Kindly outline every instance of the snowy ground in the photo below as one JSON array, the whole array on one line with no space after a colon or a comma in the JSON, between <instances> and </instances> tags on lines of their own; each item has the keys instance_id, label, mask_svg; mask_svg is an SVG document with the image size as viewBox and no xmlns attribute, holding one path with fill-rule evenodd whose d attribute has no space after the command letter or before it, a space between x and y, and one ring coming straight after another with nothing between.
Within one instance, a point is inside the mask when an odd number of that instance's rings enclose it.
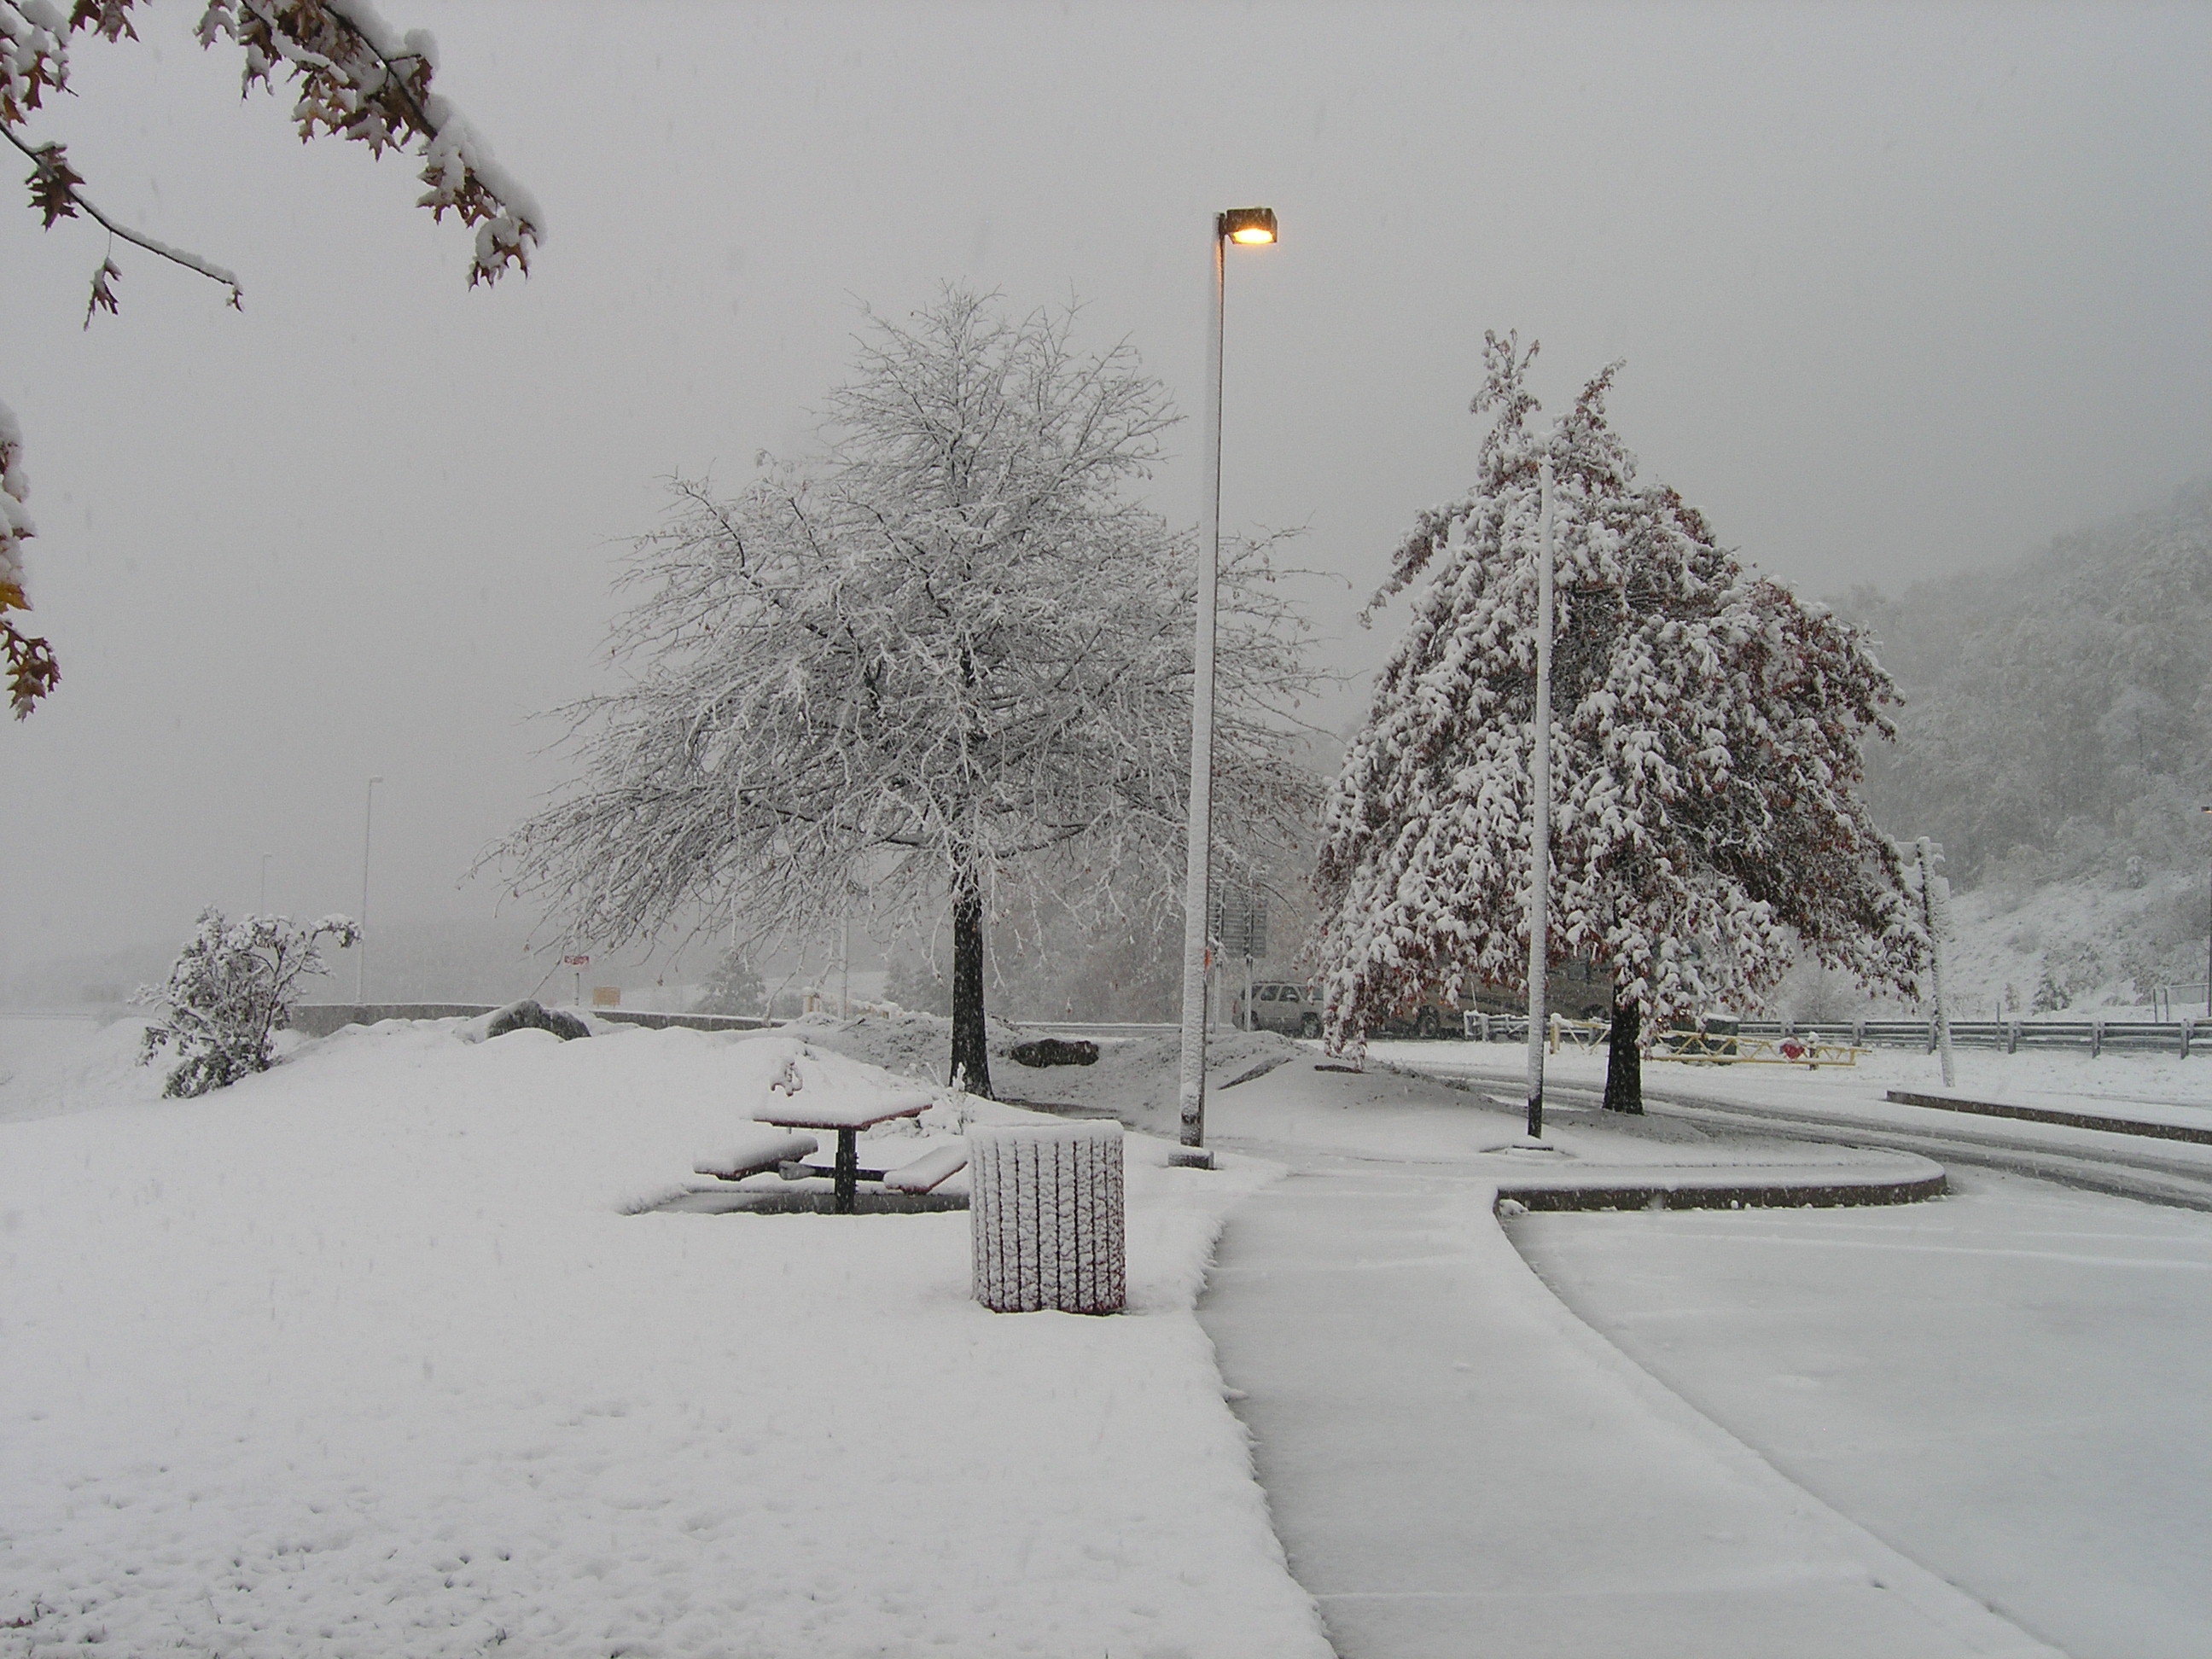
<instances>
[{"instance_id":1,"label":"snowy ground","mask_svg":"<svg viewBox=\"0 0 2212 1659\"><path fill-rule=\"evenodd\" d=\"M1311 1654L1324 1652L1310 1603L1287 1575L1192 1304L1223 1211L1270 1174L1251 1164L1214 1174L1164 1169L1163 1145L1132 1143L1130 1316L989 1316L969 1302L965 1215L718 1217L631 1212L686 1183L691 1162L752 1109L794 1039L625 1030L568 1044L532 1031L471 1045L451 1023L349 1030L205 1101L161 1102L118 1026L70 1059L17 1067L70 1079L66 1115L33 1117L16 1083L0 1139L0 1270L11 1291L0 1338L0 1653L103 1640L112 1650L271 1655L534 1655ZM830 1056L855 1087L880 1084Z\"/></svg>"},{"instance_id":2,"label":"snowy ground","mask_svg":"<svg viewBox=\"0 0 2212 1659\"><path fill-rule=\"evenodd\" d=\"M2212 1632L2212 1442L2205 1433L2212 1363L2212 1217L1968 1170L1943 1202L1875 1211L1526 1215L1509 1224L1516 1243L1569 1304L1656 1376L1819 1497L2075 1659L2200 1659Z\"/></svg>"},{"instance_id":3,"label":"snowy ground","mask_svg":"<svg viewBox=\"0 0 2212 1659\"><path fill-rule=\"evenodd\" d=\"M1132 1317L989 1316L968 1301L966 1218L640 1214L750 1110L795 1041L854 1089L943 1066L942 1023L880 1019L749 1036L622 1029L566 1046L535 1032L471 1044L457 1024L386 1026L299 1044L278 1070L198 1103L160 1101L158 1073L131 1066L131 1029L0 1024L0 1655L79 1642L248 1655L988 1654L1324 1655L1311 1600L1288 1575L1194 1302L1222 1217L1285 1164L1327 1163L1359 1191L1395 1170L1449 1220L1433 1228L1384 1194L1419 1273L1438 1261L1498 1301L1499 1356L1605 1422L1603 1463L1640 1468L1638 1502L1667 1514L1675 1487L1755 1522L1657 1541L1672 1566L1644 1574L1642 1510L1620 1503L1618 1553L1596 1556L1588 1458L1547 1484L1542 1455L1581 1443L1570 1424L1531 1437L1510 1405L1453 1374L1432 1432L1374 1350L1289 1329L1377 1425L1460 1437L1487 1423L1517 1472L1510 1507L1483 1483L1430 1484L1450 1512L1386 1516L1423 1534L1502 1525L1558 1539L1493 1605L1539 1608L1603 1580L1705 1594L1722 1619L1735 1583L1758 1584L1779 1630L1810 1628L1873 1582L1911 1583L1916 1629L1974 1632L1975 1605L1861 1535L1855 1522L2050 1635L2021 1579L2124 1638L2096 1652L2142 1652L2197 1606L2172 1592L2172 1563L2211 1553L2193 1450L2148 1477L2204 1394L2202 1218L2003 1199L1805 1216L1564 1216L1526 1234L1578 1308L1706 1414L1701 1418L1551 1303L1504 1248L1481 1193L1550 1163L1707 1174L1829 1155L1667 1120L1557 1122L1554 1155L1514 1152L1516 1087L1456 1091L1393 1072L1317 1073L1312 1050L1264 1034L1217 1042L1210 1109L1217 1143L1250 1151L1213 1175L1164 1168L1162 1142L1132 1138ZM1000 1089L1164 1129L1173 1117L1171 1036L1108 1042L1097 1066L1030 1071L994 1057ZM2212 1059L1962 1054L1961 1091L2081 1088L2189 1110ZM1856 1073L1698 1067L1695 1085L1877 1113L1884 1087L1929 1083L1933 1060L1891 1053ZM1813 1650L1652 1644L1649 1605L1583 1596L1583 1634L1654 1652ZM1402 1058L1511 1077L1518 1049L1409 1042ZM2112 1575L2156 1603L2131 1626L2077 1583ZM1384 1325L1437 1323L1430 1285ZM1553 1075L1595 1080L1602 1058L1562 1056ZM1925 1290L1895 1317L1869 1285ZM1978 1352L1944 1359L1947 1308ZM2043 1536L2006 1507L2041 1494ZM1322 1512L1353 1510L1324 1482L1308 1499ZM1739 1440L1828 1500L1805 1498Z\"/></svg>"}]
</instances>

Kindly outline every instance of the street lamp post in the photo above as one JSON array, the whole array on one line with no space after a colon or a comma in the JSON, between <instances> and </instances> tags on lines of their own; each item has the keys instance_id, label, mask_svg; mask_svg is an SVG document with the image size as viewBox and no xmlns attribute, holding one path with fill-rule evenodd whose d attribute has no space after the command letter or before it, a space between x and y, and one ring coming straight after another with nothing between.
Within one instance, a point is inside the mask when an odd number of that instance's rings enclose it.
<instances>
[{"instance_id":1,"label":"street lamp post","mask_svg":"<svg viewBox=\"0 0 2212 1659\"><path fill-rule=\"evenodd\" d=\"M1187 855L1179 1105L1181 1150L1173 1156L1177 1163L1210 1168L1211 1156L1204 1151L1205 1028L1218 580L1218 576L1225 255L1226 245L1266 246L1277 240L1276 216L1270 208L1227 210L1214 217L1212 242L1213 285L1208 318L1202 555L1198 570Z\"/></svg>"},{"instance_id":2,"label":"street lamp post","mask_svg":"<svg viewBox=\"0 0 2212 1659\"><path fill-rule=\"evenodd\" d=\"M1548 458L1541 462L1537 634L1530 775L1532 815L1528 979L1527 1134L1531 1140L1541 1140L1543 1130L1543 1094L1548 967L1548 888L1551 871L1549 842L1550 798L1551 686L1554 599L1553 467Z\"/></svg>"},{"instance_id":3,"label":"street lamp post","mask_svg":"<svg viewBox=\"0 0 2212 1659\"><path fill-rule=\"evenodd\" d=\"M370 874L370 856L374 787L383 781L380 775L371 777L368 781L364 823L364 846L362 863L362 896L358 924L360 934L357 951L356 1003L365 1004L366 963L368 951L368 921Z\"/></svg>"},{"instance_id":4,"label":"street lamp post","mask_svg":"<svg viewBox=\"0 0 2212 1659\"><path fill-rule=\"evenodd\" d=\"M273 854L270 853L263 853L260 861L260 878L259 909L264 915L267 911L267 883L269 865Z\"/></svg>"}]
</instances>

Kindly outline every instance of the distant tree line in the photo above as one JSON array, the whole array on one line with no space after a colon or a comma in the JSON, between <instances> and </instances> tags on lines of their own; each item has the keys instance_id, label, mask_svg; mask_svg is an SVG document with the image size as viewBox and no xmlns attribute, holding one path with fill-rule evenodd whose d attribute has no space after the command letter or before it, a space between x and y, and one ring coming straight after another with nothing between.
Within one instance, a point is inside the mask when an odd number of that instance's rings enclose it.
<instances>
[{"instance_id":1,"label":"distant tree line","mask_svg":"<svg viewBox=\"0 0 2212 1659\"><path fill-rule=\"evenodd\" d=\"M1966 888L1995 878L2029 884L2081 878L2136 883L2154 871L2196 869L2212 847L2200 809L2212 796L2212 478L2180 489L2166 506L2064 537L2011 569L1972 573L1912 586L1899 599L1861 586L1836 606L1875 636L1879 656L1904 693L1896 744L1869 748L1864 796L1876 820L1894 835L1929 834L1945 844L1953 878Z\"/></svg>"}]
</instances>

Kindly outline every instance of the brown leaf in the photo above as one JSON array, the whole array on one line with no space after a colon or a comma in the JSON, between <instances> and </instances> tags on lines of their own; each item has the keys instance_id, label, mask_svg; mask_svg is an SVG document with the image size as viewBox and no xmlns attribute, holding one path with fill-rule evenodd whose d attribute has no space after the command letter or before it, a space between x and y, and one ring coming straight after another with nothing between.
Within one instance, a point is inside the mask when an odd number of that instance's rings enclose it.
<instances>
[{"instance_id":1,"label":"brown leaf","mask_svg":"<svg viewBox=\"0 0 2212 1659\"><path fill-rule=\"evenodd\" d=\"M83 325L88 331L95 311L104 309L111 314L119 314L118 300L111 285L112 281L119 279L123 273L111 258L104 258L93 280Z\"/></svg>"},{"instance_id":2,"label":"brown leaf","mask_svg":"<svg viewBox=\"0 0 2212 1659\"><path fill-rule=\"evenodd\" d=\"M59 218L76 216L78 210L74 193L82 180L68 164L63 145L51 142L33 152L33 172L26 178L33 209L43 213L44 227L50 229Z\"/></svg>"}]
</instances>

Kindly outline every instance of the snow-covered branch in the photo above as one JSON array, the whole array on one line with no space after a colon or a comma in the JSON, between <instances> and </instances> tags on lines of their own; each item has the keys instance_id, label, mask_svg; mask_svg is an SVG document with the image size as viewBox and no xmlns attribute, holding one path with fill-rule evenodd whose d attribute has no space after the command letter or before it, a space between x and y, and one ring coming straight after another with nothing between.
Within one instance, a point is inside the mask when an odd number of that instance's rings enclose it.
<instances>
[{"instance_id":1,"label":"snow-covered branch","mask_svg":"<svg viewBox=\"0 0 2212 1659\"><path fill-rule=\"evenodd\" d=\"M226 39L244 50L243 90L275 87L275 76L288 76L296 90L292 116L303 139L327 132L366 143L373 155L418 146L426 190L417 201L440 220L450 211L475 229L469 282L494 282L511 267L525 270L544 231L544 214L526 189L497 164L482 137L434 87L435 44L425 31L397 32L367 0L209 0L196 30L204 47ZM70 42L82 30L112 42L136 35L133 0L77 0L66 15L54 0L0 0L0 135L32 162L26 181L33 207L50 229L63 219L89 218L112 238L94 273L83 320L118 308L112 241L122 240L222 285L234 307L242 301L240 279L227 268L123 224L91 201L61 142L28 134L33 118L70 87ZM19 468L8 462L13 483L0 493L0 635L15 714L25 716L59 678L52 653L44 641L23 635L6 613L26 609L21 542L31 533ZM0 444L13 457L22 441L12 417L0 409Z\"/></svg>"}]
</instances>

